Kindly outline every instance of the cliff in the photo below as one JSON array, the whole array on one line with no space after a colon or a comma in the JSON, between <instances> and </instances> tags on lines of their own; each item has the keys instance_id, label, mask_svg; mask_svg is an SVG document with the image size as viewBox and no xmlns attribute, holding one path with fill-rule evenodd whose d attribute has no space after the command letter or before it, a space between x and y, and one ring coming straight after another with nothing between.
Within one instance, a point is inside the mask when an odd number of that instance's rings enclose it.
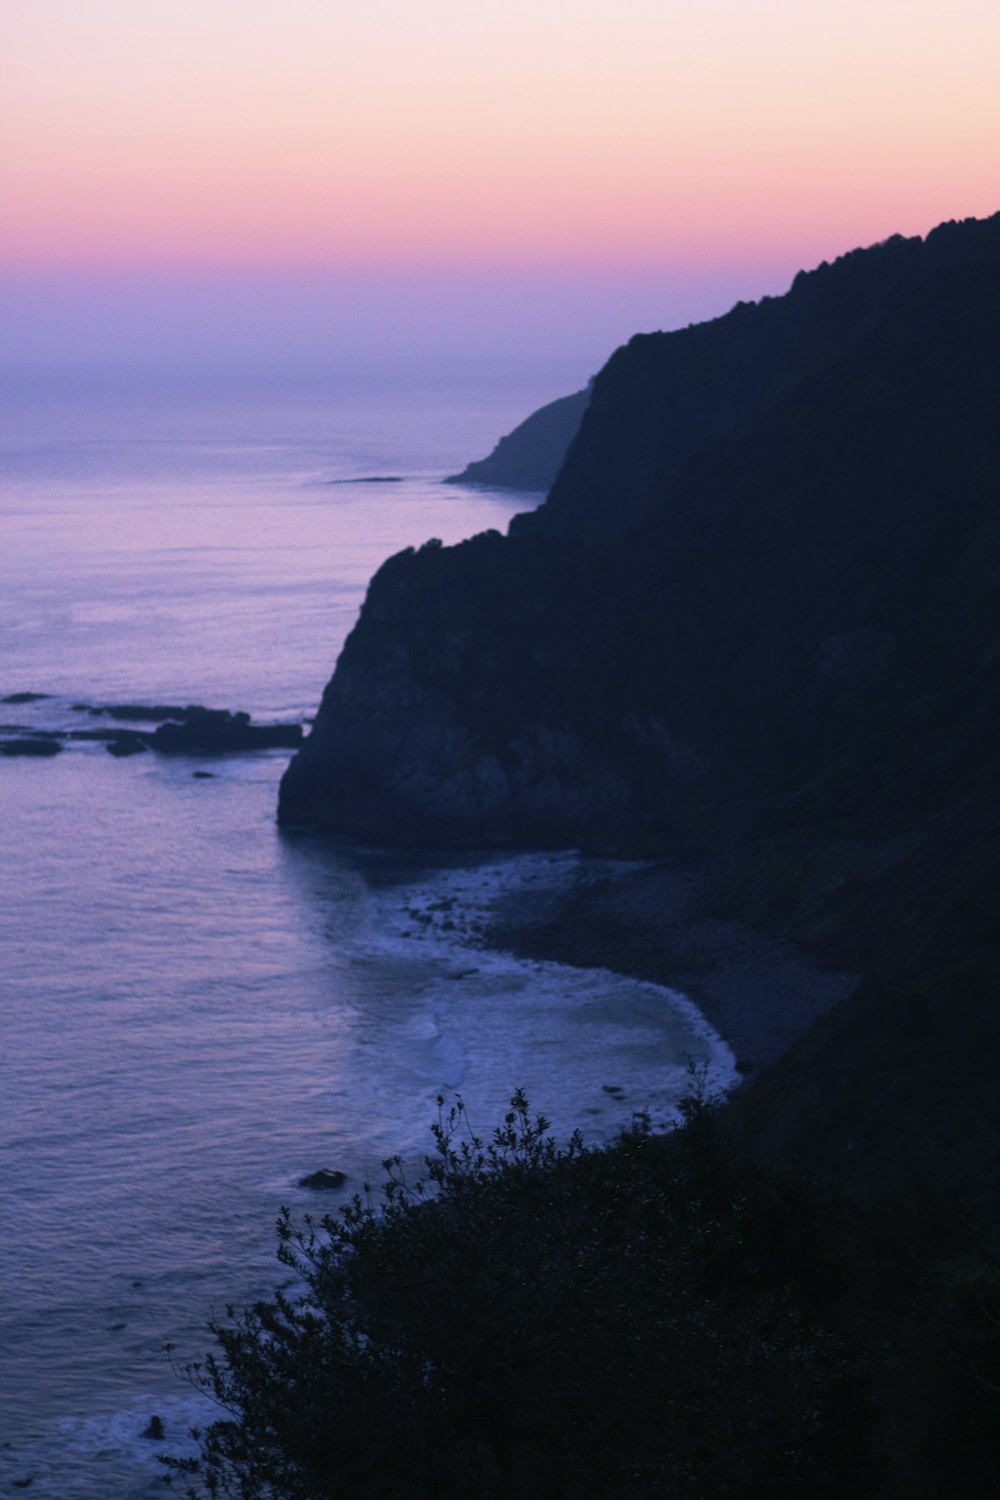
<instances>
[{"instance_id":1,"label":"cliff","mask_svg":"<svg viewBox=\"0 0 1000 1500\"><path fill-rule=\"evenodd\" d=\"M796 281L787 297L736 311L702 328L633 340L607 364L548 502L501 534L394 555L376 575L308 738L283 778L278 817L377 840L432 846L579 846L634 855L684 855L699 874L702 907L785 933L866 982L746 1092L734 1110L751 1147L791 1153L874 1194L910 1191L916 1181L982 1206L998 1188L996 1078L1000 940L1000 215L855 253Z\"/></svg>"},{"instance_id":2,"label":"cliff","mask_svg":"<svg viewBox=\"0 0 1000 1500\"><path fill-rule=\"evenodd\" d=\"M981 234L970 226L944 225L925 239L897 237L797 275L786 296L737 305L724 317L673 332L640 334L615 353L596 379L581 427L543 509L517 518L514 530L599 537L632 525L661 495L671 472L708 445L744 434L796 387L837 364L938 268L951 267L955 275L966 257L981 254Z\"/></svg>"},{"instance_id":3,"label":"cliff","mask_svg":"<svg viewBox=\"0 0 1000 1500\"><path fill-rule=\"evenodd\" d=\"M469 463L461 473L447 478L446 483L542 492L548 491L578 430L590 396L589 389L550 402L532 414L509 434L501 438L492 453L485 459Z\"/></svg>"},{"instance_id":4,"label":"cliff","mask_svg":"<svg viewBox=\"0 0 1000 1500\"><path fill-rule=\"evenodd\" d=\"M892 1190L922 1174L938 1182L992 1183L982 1152L991 1149L1000 1012L991 1001L1000 941L1000 215L855 252L796 280L787 297L739 309L703 327L633 340L598 375L590 406L546 505L510 528L448 549L432 545L391 558L375 577L309 737L282 781L279 818L397 844L579 846L610 852L691 856L706 906L783 932L868 977L865 986L749 1091L739 1107L752 1145L794 1146L818 1165ZM935 1057L957 1060L948 1026L958 1016L977 1040L964 1065L928 1094Z\"/></svg>"},{"instance_id":5,"label":"cliff","mask_svg":"<svg viewBox=\"0 0 1000 1500\"><path fill-rule=\"evenodd\" d=\"M279 817L394 842L437 844L568 844L643 853L784 835L832 818L860 831L869 808L887 828L929 817L961 763L966 788L984 780L991 738L980 721L995 614L990 567L995 556L998 252L1000 217L858 252L795 283L790 294L705 325L713 391L753 364L742 431L702 442L640 507L634 390L677 384L678 350L695 347L700 329L633 340L598 376L591 406L548 502L503 538L494 532L449 550L431 546L393 558L377 573L308 739L283 780ZM761 369L789 371L789 358L773 353L791 327L801 380L760 407ZM580 499L581 525L570 528L572 476L584 469L597 476ZM594 516L615 514L592 546ZM612 476L617 462L625 475L619 503ZM811 345L800 330L821 330Z\"/></svg>"},{"instance_id":6,"label":"cliff","mask_svg":"<svg viewBox=\"0 0 1000 1500\"><path fill-rule=\"evenodd\" d=\"M744 1148L835 1177L850 1190L839 1216L809 1230L813 1185L771 1177L736 1249L719 1253L717 1213L687 1261L719 1290L759 1282L790 1247L803 1251L824 1310L845 1296L838 1327L871 1376L862 1401L836 1405L819 1435L848 1456L825 1490L898 1496L985 1495L996 1491L1000 1282L995 1233L1000 1192L1000 1004L1000 215L855 253L796 282L789 294L696 329L635 340L611 359L545 506L510 527L449 549L433 543L390 559L375 576L309 738L282 780L280 818L396 843L461 846L582 844L593 849L684 856L686 915L738 916L862 974L861 982L731 1098L718 1137L713 1115L692 1111L694 1151L727 1205L747 1203L762 1175L745 1160L726 1178L709 1146L732 1131ZM641 1259L654 1259L703 1200L688 1183L662 1215L640 1202ZM661 885L648 911L647 958L673 963ZM761 1239L760 1203L779 1206L778 1233ZM835 1344L812 1345L824 1369L838 1367ZM724 1445L721 1488L740 1489ZM816 1490L797 1465L788 1493ZM667 1161L685 1137L650 1143ZM674 864L633 877L658 883ZM548 1189L537 1220L552 1223ZM732 1002L753 1013L744 987Z\"/></svg>"}]
</instances>

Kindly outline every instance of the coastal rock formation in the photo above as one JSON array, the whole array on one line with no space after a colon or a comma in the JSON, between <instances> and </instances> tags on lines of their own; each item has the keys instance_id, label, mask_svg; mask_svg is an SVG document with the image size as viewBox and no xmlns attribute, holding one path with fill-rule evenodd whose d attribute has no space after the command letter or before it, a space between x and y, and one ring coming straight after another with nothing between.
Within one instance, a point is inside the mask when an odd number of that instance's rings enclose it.
<instances>
[{"instance_id":1,"label":"coastal rock formation","mask_svg":"<svg viewBox=\"0 0 1000 1500\"><path fill-rule=\"evenodd\" d=\"M501 440L486 459L472 462L459 474L447 477L446 483L542 492L548 491L580 426L590 398L589 389L553 401L536 411Z\"/></svg>"},{"instance_id":2,"label":"coastal rock formation","mask_svg":"<svg viewBox=\"0 0 1000 1500\"><path fill-rule=\"evenodd\" d=\"M0 740L0 754L9 757L53 757L62 751L62 745L52 738L39 736L19 736Z\"/></svg>"},{"instance_id":3,"label":"coastal rock formation","mask_svg":"<svg viewBox=\"0 0 1000 1500\"><path fill-rule=\"evenodd\" d=\"M95 705L74 702L70 712L119 721L115 726L83 729L44 729L0 724L0 753L9 756L54 756L69 742L102 742L109 753L119 759L152 750L162 754L218 754L243 753L276 748L295 749L303 742L303 727L297 723L255 724L248 713L206 708L200 705ZM35 703L48 695L25 692L4 701ZM121 722L157 727L122 728Z\"/></svg>"},{"instance_id":4,"label":"coastal rock formation","mask_svg":"<svg viewBox=\"0 0 1000 1500\"><path fill-rule=\"evenodd\" d=\"M159 725L155 732L145 739L150 749L166 754L227 753L272 748L295 748L304 738L300 724L254 725L248 713L192 707L187 709L181 722L168 721Z\"/></svg>"},{"instance_id":5,"label":"coastal rock formation","mask_svg":"<svg viewBox=\"0 0 1000 1500\"><path fill-rule=\"evenodd\" d=\"M896 239L797 278L790 293L694 329L631 341L598 376L588 414L547 503L503 537L492 532L449 550L432 545L391 558L375 577L309 737L282 782L279 818L389 842L436 845L576 845L638 854L712 848L785 847L788 865L800 839L820 869L828 855L842 889L885 877L935 825L957 774L970 798L992 786L992 742L981 697L989 686L983 642L997 637L994 544L1000 219L942 226L924 241ZM697 451L672 461L696 418L691 389L704 397ZM682 423L672 418L686 356L692 361ZM725 412L726 433L709 435L708 410Z\"/></svg>"},{"instance_id":6,"label":"coastal rock formation","mask_svg":"<svg viewBox=\"0 0 1000 1500\"><path fill-rule=\"evenodd\" d=\"M278 818L396 844L570 846L638 855L681 855L697 873L696 907L787 935L866 980L738 1100L737 1113L751 1147L793 1151L869 1193L911 1193L916 1183L984 1207L998 1185L995 1066L1000 1030L995 988L1000 936L1000 215L941 226L924 240L892 240L798 278L789 293L692 330L634 340L610 360L547 503L510 527L449 549L431 545L390 558L375 577L309 736L283 778Z\"/></svg>"},{"instance_id":7,"label":"coastal rock formation","mask_svg":"<svg viewBox=\"0 0 1000 1500\"><path fill-rule=\"evenodd\" d=\"M931 278L957 276L966 258L980 259L992 231L972 225L943 225L924 240L895 236L879 246L853 252L796 276L787 294L737 305L725 316L676 331L638 334L616 351L595 380L585 418L543 508L515 517L511 530L597 538L626 529L662 498L668 478L684 462L707 447L747 433L797 387L803 387L842 361Z\"/></svg>"},{"instance_id":8,"label":"coastal rock formation","mask_svg":"<svg viewBox=\"0 0 1000 1500\"><path fill-rule=\"evenodd\" d=\"M298 1186L309 1189L326 1191L337 1190L344 1186L347 1181L346 1174L341 1170L319 1169L300 1178L298 1182Z\"/></svg>"},{"instance_id":9,"label":"coastal rock formation","mask_svg":"<svg viewBox=\"0 0 1000 1500\"><path fill-rule=\"evenodd\" d=\"M110 753L120 757L151 750L166 754L238 753L273 748L296 748L303 739L302 726L296 723L254 724L247 712L212 709L199 705L159 705L125 704L96 706L76 704L74 710L119 721L157 724L156 729L104 729L70 731L68 738L105 740Z\"/></svg>"},{"instance_id":10,"label":"coastal rock formation","mask_svg":"<svg viewBox=\"0 0 1000 1500\"><path fill-rule=\"evenodd\" d=\"M577 726L560 719L560 697L536 643L553 625L550 593L566 575L567 558L551 546L520 546L491 531L451 550L435 544L390 559L372 581L359 624L349 639L310 736L281 783L281 821L311 820L345 833L414 845L472 847L526 843L560 846L603 828L616 847L630 818L630 789L621 771L598 744L587 743ZM504 628L482 632L486 619L504 622Z\"/></svg>"}]
</instances>

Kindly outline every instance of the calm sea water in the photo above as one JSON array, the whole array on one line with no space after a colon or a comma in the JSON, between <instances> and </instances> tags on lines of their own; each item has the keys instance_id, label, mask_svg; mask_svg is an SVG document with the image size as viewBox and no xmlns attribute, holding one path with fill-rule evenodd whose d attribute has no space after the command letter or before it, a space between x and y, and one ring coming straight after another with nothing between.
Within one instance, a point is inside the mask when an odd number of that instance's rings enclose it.
<instances>
[{"instance_id":1,"label":"calm sea water","mask_svg":"<svg viewBox=\"0 0 1000 1500\"><path fill-rule=\"evenodd\" d=\"M517 1084L563 1128L603 1139L640 1108L667 1119L691 1055L728 1079L732 1057L686 1001L652 985L521 962L476 945L484 914L505 888L580 878L575 855L423 860L278 833L273 816L285 755L114 760L100 744L75 744L51 761L0 758L0 1166L4 1222L0 1258L0 1492L90 1500L161 1493L157 1451L185 1452L187 1428L205 1414L163 1351L169 1342L187 1359L207 1349L206 1319L277 1284L273 1228L279 1206L318 1207L298 1177L321 1165L345 1170L356 1190L391 1151L415 1158L427 1147L436 1094L462 1091L478 1128L489 1129ZM0 694L48 693L40 703L0 706L5 724L79 728L75 703L197 702L286 719L311 715L373 571L388 554L436 535L448 542L506 522L528 499L442 487L439 477L485 451L528 410L574 385L543 371L360 372L22 377L4 391L0 575ZM141 1436L153 1411L165 1420L165 1446ZM401 475L394 484L349 483L374 475Z\"/></svg>"}]
</instances>

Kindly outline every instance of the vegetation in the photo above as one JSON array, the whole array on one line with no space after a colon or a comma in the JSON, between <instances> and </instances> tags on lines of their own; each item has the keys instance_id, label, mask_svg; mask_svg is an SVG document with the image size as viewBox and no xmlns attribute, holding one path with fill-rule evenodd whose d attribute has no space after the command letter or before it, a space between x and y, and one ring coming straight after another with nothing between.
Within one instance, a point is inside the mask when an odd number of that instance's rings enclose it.
<instances>
[{"instance_id":1,"label":"vegetation","mask_svg":"<svg viewBox=\"0 0 1000 1500\"><path fill-rule=\"evenodd\" d=\"M864 1361L834 1329L846 1285L842 1218L834 1201L799 1179L737 1158L703 1097L687 1101L684 1126L665 1140L639 1127L603 1149L587 1149L577 1136L561 1147L517 1093L504 1122L487 1142L470 1135L461 1103L439 1119L424 1181L408 1186L399 1159L388 1160L381 1205L358 1198L339 1215L297 1228L285 1212L279 1223L279 1259L296 1273L296 1287L214 1326L218 1351L188 1373L227 1413L201 1434L201 1460L173 1465L191 1476L191 1495L230 1495L245 1500L332 1500L336 1497L611 1500L623 1497L837 1496L870 1493L873 1471Z\"/></svg>"}]
</instances>

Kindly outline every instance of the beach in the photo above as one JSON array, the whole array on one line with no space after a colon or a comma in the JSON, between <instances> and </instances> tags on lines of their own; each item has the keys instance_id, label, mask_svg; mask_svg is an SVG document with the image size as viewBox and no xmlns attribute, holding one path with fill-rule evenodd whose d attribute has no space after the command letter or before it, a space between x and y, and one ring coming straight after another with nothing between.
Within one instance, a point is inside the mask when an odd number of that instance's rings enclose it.
<instances>
[{"instance_id":1,"label":"beach","mask_svg":"<svg viewBox=\"0 0 1000 1500\"><path fill-rule=\"evenodd\" d=\"M854 989L856 977L824 969L818 961L788 941L737 922L705 914L698 898L698 873L689 866L663 861L630 863L592 860L580 862L576 879L558 888L510 890L498 899L483 934L487 943L526 958L556 962L584 969L603 969L679 990L689 997L732 1049L740 1072L747 1075L777 1060L820 1017Z\"/></svg>"}]
</instances>

